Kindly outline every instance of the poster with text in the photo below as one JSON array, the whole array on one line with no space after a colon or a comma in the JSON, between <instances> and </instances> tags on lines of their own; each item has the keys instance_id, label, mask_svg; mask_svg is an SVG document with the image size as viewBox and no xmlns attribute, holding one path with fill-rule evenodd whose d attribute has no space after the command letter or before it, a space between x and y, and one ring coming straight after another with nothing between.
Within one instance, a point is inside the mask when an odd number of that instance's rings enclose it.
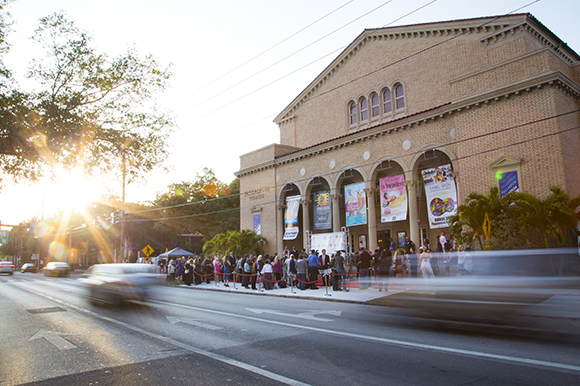
<instances>
[{"instance_id":1,"label":"poster with text","mask_svg":"<svg viewBox=\"0 0 580 386\"><path fill-rule=\"evenodd\" d=\"M367 223L367 218L366 195L364 189L366 183L363 182L353 184L344 186L344 190L346 217L346 226L353 226L365 224Z\"/></svg>"},{"instance_id":2,"label":"poster with text","mask_svg":"<svg viewBox=\"0 0 580 386\"><path fill-rule=\"evenodd\" d=\"M399 174L401 175L390 176L379 179L381 210L381 222L385 223L390 222L406 220L407 218L407 210L408 206L407 201L407 191L405 183L404 174Z\"/></svg>"},{"instance_id":3,"label":"poster with text","mask_svg":"<svg viewBox=\"0 0 580 386\"><path fill-rule=\"evenodd\" d=\"M448 218L457 213L457 198L456 187L452 173L451 164L446 164L435 168L426 169L422 171L422 175L425 188L430 227L431 229L448 227Z\"/></svg>"},{"instance_id":4,"label":"poster with text","mask_svg":"<svg viewBox=\"0 0 580 386\"><path fill-rule=\"evenodd\" d=\"M332 215L331 206L330 191L321 191L313 193L313 226L314 230L323 230L332 229Z\"/></svg>"},{"instance_id":5,"label":"poster with text","mask_svg":"<svg viewBox=\"0 0 580 386\"><path fill-rule=\"evenodd\" d=\"M298 219L298 214L300 203L301 196L296 196L286 197L286 206L284 222L285 227L284 240L293 240L297 237L299 232Z\"/></svg>"}]
</instances>

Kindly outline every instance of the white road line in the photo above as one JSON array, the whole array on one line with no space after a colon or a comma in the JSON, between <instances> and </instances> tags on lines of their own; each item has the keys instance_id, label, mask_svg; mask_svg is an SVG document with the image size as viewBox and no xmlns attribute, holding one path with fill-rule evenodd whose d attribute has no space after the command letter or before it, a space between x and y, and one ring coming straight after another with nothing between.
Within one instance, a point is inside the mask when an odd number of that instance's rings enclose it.
<instances>
[{"instance_id":1,"label":"white road line","mask_svg":"<svg viewBox=\"0 0 580 386\"><path fill-rule=\"evenodd\" d=\"M187 350L194 353L228 364L245 370L279 382L287 385L296 386L311 386L311 385L256 367L225 356L197 348L192 346L152 332L136 327L124 322L108 317L99 314L89 310L66 303L58 299L52 297L24 287L20 285L17 286L27 291L55 302L61 304L66 307L74 309L78 311L126 328L150 337Z\"/></svg>"},{"instance_id":2,"label":"white road line","mask_svg":"<svg viewBox=\"0 0 580 386\"><path fill-rule=\"evenodd\" d=\"M237 314L213 310L167 302L156 301L152 300L151 302L194 310L250 320L305 330L361 340L378 342L388 344L440 352L484 358L501 361L507 361L520 364L531 365L537 365L551 368L568 370L580 372L580 366L566 364L511 356L459 349L447 347L402 341L393 339L362 335L354 333L328 330L327 329L293 324Z\"/></svg>"}]
</instances>

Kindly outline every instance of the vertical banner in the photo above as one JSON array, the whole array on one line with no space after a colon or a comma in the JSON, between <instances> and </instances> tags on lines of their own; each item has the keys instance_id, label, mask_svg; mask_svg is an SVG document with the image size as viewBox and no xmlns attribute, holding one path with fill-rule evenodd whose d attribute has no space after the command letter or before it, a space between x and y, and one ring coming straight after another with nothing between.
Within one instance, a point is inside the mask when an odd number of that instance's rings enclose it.
<instances>
[{"instance_id":1,"label":"vertical banner","mask_svg":"<svg viewBox=\"0 0 580 386\"><path fill-rule=\"evenodd\" d=\"M254 232L258 235L261 235L261 214L254 214L253 219L254 219L253 224L254 224L253 228Z\"/></svg>"},{"instance_id":2,"label":"vertical banner","mask_svg":"<svg viewBox=\"0 0 580 386\"><path fill-rule=\"evenodd\" d=\"M363 182L344 186L345 196L346 226L352 226L366 224L367 222L367 218L366 195L364 191L365 183Z\"/></svg>"},{"instance_id":3,"label":"vertical banner","mask_svg":"<svg viewBox=\"0 0 580 386\"><path fill-rule=\"evenodd\" d=\"M498 178L500 193L501 198L511 192L519 192L518 175L517 171L510 171L512 172L498 173Z\"/></svg>"},{"instance_id":4,"label":"vertical banner","mask_svg":"<svg viewBox=\"0 0 580 386\"><path fill-rule=\"evenodd\" d=\"M380 191L381 213L381 223L407 220L407 192L405 184L404 175L400 174L401 175L390 176L379 179Z\"/></svg>"},{"instance_id":5,"label":"vertical banner","mask_svg":"<svg viewBox=\"0 0 580 386\"><path fill-rule=\"evenodd\" d=\"M298 219L298 214L300 203L301 196L300 195L296 196L286 197L286 206L284 223L285 225L285 231L283 239L286 240L293 240L297 237L299 232Z\"/></svg>"},{"instance_id":6,"label":"vertical banner","mask_svg":"<svg viewBox=\"0 0 580 386\"><path fill-rule=\"evenodd\" d=\"M332 229L332 216L330 195L330 191L321 191L313 193L313 215L313 230L323 230Z\"/></svg>"},{"instance_id":7,"label":"vertical banner","mask_svg":"<svg viewBox=\"0 0 580 386\"><path fill-rule=\"evenodd\" d=\"M447 164L434 168L423 170L422 175L425 188L429 219L431 229L446 227L448 226L448 218L457 213L457 196L455 183L452 174L451 164Z\"/></svg>"}]
</instances>

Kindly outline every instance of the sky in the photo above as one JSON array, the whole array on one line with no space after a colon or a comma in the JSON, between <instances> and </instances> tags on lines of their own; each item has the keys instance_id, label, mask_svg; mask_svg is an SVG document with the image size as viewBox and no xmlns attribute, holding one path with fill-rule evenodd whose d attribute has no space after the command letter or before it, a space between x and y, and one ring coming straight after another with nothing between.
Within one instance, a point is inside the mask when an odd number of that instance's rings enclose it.
<instances>
[{"instance_id":1,"label":"sky","mask_svg":"<svg viewBox=\"0 0 580 386\"><path fill-rule=\"evenodd\" d=\"M579 0L389 0L228 0L200 1L166 0L162 2L149 0L18 0L9 8L14 24L8 39L12 46L10 52L4 56L5 63L23 88L35 87L25 76L31 60L42 55L42 50L29 39L42 16L61 11L80 28L90 33L97 51L115 57L133 46L141 56L152 54L162 65L170 65L173 74L168 90L157 97L157 104L174 118L176 126L169 140L171 154L165 162L171 172L155 171L145 180L127 185L126 202L144 202L153 200L158 192L166 191L171 183L190 181L205 167L213 169L220 180L229 184L240 167L240 155L279 142L279 130L273 120L328 64L365 29L527 12L531 13L576 52L580 52L580 38L576 26L580 8ZM0 221L4 224L17 224L35 217L46 217L74 201L74 195L90 198L87 192L98 193L105 188L121 197L122 181L93 181L92 186L77 182L78 191L53 184L7 184L0 192Z\"/></svg>"}]
</instances>

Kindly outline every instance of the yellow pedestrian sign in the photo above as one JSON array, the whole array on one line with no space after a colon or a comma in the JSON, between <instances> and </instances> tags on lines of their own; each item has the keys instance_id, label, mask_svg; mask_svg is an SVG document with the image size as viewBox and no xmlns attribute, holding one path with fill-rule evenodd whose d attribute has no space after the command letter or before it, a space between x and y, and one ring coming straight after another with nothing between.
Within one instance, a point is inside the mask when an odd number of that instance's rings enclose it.
<instances>
[{"instance_id":1,"label":"yellow pedestrian sign","mask_svg":"<svg viewBox=\"0 0 580 386\"><path fill-rule=\"evenodd\" d=\"M149 245L148 245L142 249L142 251L148 258L154 251L154 249Z\"/></svg>"},{"instance_id":2,"label":"yellow pedestrian sign","mask_svg":"<svg viewBox=\"0 0 580 386\"><path fill-rule=\"evenodd\" d=\"M487 250L491 249L489 244L489 240L491 228L490 220L487 212L486 212L483 224L482 225L483 230L485 239L485 249Z\"/></svg>"}]
</instances>

